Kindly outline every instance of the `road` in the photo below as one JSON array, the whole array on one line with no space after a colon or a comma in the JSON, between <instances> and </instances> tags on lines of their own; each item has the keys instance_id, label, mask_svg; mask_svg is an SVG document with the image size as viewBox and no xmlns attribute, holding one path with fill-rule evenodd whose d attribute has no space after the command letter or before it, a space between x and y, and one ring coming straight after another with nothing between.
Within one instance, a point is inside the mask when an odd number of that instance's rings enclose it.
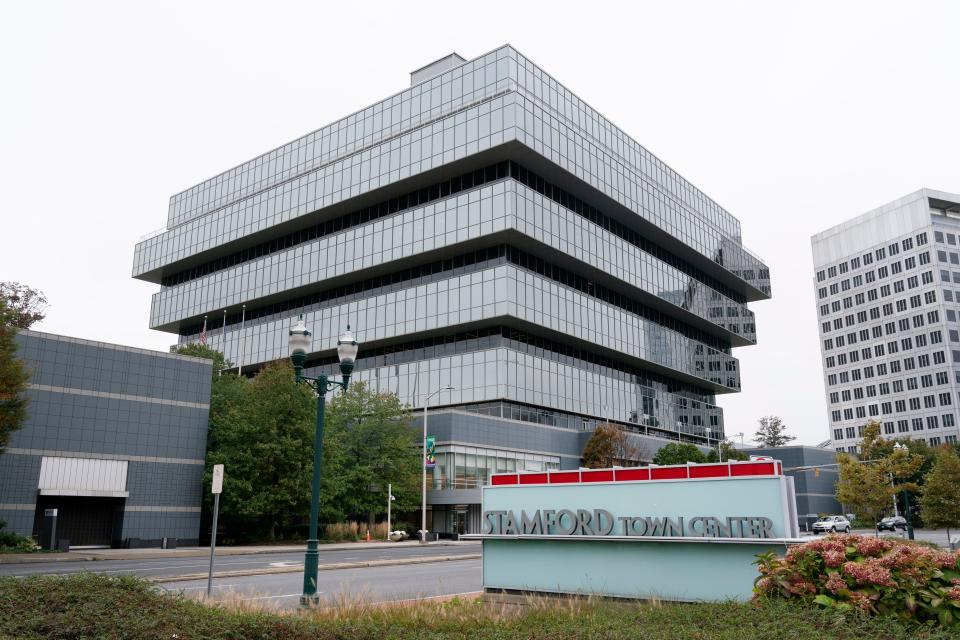
<instances>
[{"instance_id":1,"label":"road","mask_svg":"<svg viewBox=\"0 0 960 640\"><path fill-rule=\"evenodd\" d=\"M157 559L134 559L12 564L0 564L0 575L24 576L38 574L64 575L84 571L89 571L111 575L130 574L147 577L175 576L207 572L209 557L172 557ZM319 565L430 556L455 556L481 553L479 545L399 545L395 547L364 548L358 544L357 548L325 550L320 546ZM303 551L241 555L217 556L214 571L256 570L287 565L302 565L304 557ZM301 574L283 574L289 576L296 576ZM438 566L432 563L426 566Z\"/></svg>"},{"instance_id":2,"label":"road","mask_svg":"<svg viewBox=\"0 0 960 640\"><path fill-rule=\"evenodd\" d=\"M357 603L372 603L471 593L481 591L481 559L472 559L420 564L321 571L318 575L318 590L322 603L330 604ZM285 608L297 606L302 589L303 573L285 573L216 579L212 597L259 602ZM189 596L202 597L206 589L206 579L161 584L163 588Z\"/></svg>"}]
</instances>

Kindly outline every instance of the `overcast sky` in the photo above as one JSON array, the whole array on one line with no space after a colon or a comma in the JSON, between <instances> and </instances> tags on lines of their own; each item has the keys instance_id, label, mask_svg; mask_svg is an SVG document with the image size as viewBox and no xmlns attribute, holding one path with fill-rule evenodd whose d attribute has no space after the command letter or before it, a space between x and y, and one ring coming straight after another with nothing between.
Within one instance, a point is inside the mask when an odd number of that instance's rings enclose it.
<instances>
[{"instance_id":1,"label":"overcast sky","mask_svg":"<svg viewBox=\"0 0 960 640\"><path fill-rule=\"evenodd\" d=\"M164 350L176 337L147 329L150 297L159 287L130 278L133 247L141 236L164 225L170 195L407 87L412 70L454 50L468 59L510 42L741 220L745 244L771 266L773 300L751 304L757 315L759 345L735 350L742 363L742 394L721 397L728 434L753 430L760 415L779 414L802 443L815 444L829 437L819 353L809 237L820 230L925 186L960 193L960 3L804 2L486 2L287 3L201 2L177 3L17 2L0 7L0 280L17 280L44 291L52 304L39 330Z\"/></svg>"}]
</instances>

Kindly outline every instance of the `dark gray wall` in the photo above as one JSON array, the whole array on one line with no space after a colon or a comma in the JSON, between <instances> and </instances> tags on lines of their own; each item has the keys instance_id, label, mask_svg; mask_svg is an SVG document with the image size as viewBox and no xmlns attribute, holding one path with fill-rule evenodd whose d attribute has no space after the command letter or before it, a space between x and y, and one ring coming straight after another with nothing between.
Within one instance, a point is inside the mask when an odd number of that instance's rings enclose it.
<instances>
[{"instance_id":1,"label":"dark gray wall","mask_svg":"<svg viewBox=\"0 0 960 640\"><path fill-rule=\"evenodd\" d=\"M187 540L198 539L211 379L211 361L24 330L17 336L18 354L31 372L28 415L24 427L13 434L6 453L0 457L0 519L6 520L10 529L28 536L32 531L42 456L128 460L127 491L121 538L148 538L175 537Z\"/></svg>"}]
</instances>

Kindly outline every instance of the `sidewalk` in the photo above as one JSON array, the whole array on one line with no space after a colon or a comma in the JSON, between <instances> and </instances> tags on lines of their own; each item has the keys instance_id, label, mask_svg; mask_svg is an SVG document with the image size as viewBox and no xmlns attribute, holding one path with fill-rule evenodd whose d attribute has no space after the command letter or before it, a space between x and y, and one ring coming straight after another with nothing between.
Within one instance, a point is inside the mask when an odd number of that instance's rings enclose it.
<instances>
[{"instance_id":1,"label":"sidewalk","mask_svg":"<svg viewBox=\"0 0 960 640\"><path fill-rule=\"evenodd\" d=\"M78 550L62 553L0 554L0 564L12 564L80 561L160 559L183 557L208 557L210 552L209 547L184 547L180 548L164 550L156 548L130 549L90 549ZM293 545L227 546L217 546L216 557L244 555L298 552L305 552L305 544ZM356 542L321 544L319 550L321 554L326 550L367 549L380 548L415 548L421 546L415 541L393 542ZM478 541L439 541L426 544L430 547L447 546L480 546Z\"/></svg>"}]
</instances>

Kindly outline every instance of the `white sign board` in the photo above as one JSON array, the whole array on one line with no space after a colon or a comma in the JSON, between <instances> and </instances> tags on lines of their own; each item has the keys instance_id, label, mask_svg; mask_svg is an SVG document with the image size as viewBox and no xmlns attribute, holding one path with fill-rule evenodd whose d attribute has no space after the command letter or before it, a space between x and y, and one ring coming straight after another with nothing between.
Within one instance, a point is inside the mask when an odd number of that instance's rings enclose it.
<instances>
[{"instance_id":1,"label":"white sign board","mask_svg":"<svg viewBox=\"0 0 960 640\"><path fill-rule=\"evenodd\" d=\"M222 493L222 489L224 472L224 464L218 464L213 466L212 481L212 494L218 494Z\"/></svg>"}]
</instances>

